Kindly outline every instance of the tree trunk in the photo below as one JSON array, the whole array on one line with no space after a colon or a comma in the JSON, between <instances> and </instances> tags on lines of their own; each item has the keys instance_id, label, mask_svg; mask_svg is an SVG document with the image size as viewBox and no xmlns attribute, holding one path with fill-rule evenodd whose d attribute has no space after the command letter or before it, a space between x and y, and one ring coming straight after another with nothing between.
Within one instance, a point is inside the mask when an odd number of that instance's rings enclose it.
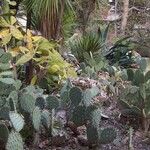
<instances>
[{"instance_id":1,"label":"tree trunk","mask_svg":"<svg viewBox=\"0 0 150 150\"><path fill-rule=\"evenodd\" d=\"M26 83L29 84L30 84L31 80L33 76L33 64L31 59L26 65L25 75ZM27 13L27 22L26 29L31 29L31 21L32 11L31 11Z\"/></svg>"},{"instance_id":2,"label":"tree trunk","mask_svg":"<svg viewBox=\"0 0 150 150\"><path fill-rule=\"evenodd\" d=\"M123 0L123 12L122 19L121 28L121 32L124 36L125 32L128 19L129 11L129 0Z\"/></svg>"},{"instance_id":3,"label":"tree trunk","mask_svg":"<svg viewBox=\"0 0 150 150\"><path fill-rule=\"evenodd\" d=\"M76 9L77 9L76 12L77 10L77 15L79 22L81 26L80 29L83 34L87 31L84 30L86 30L87 24L89 20L90 14L94 11L96 3L96 0L89 0L91 1L87 0L81 0L79 5L78 5ZM80 4L80 8L79 6Z\"/></svg>"}]
</instances>

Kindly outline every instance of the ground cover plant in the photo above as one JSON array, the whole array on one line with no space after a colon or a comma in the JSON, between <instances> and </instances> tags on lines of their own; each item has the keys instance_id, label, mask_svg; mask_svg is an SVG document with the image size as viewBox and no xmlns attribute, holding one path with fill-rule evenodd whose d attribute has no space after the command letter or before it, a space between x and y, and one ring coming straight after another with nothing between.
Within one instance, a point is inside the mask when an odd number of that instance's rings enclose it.
<instances>
[{"instance_id":1,"label":"ground cover plant","mask_svg":"<svg viewBox=\"0 0 150 150\"><path fill-rule=\"evenodd\" d=\"M39 150L57 149L64 150L80 149L105 150L150 150L150 136L149 132L150 124L150 69L149 46L149 15L148 10L149 3L143 0L140 2L137 0L133 3L129 0L114 2L94 0L89 1L85 0L43 0L42 2L38 0L4 0L0 2L0 150L28 150L32 149ZM141 12L143 16L143 20L139 18L135 11ZM141 21L139 25L138 19ZM130 18L136 18L135 20Z\"/></svg>"}]
</instances>

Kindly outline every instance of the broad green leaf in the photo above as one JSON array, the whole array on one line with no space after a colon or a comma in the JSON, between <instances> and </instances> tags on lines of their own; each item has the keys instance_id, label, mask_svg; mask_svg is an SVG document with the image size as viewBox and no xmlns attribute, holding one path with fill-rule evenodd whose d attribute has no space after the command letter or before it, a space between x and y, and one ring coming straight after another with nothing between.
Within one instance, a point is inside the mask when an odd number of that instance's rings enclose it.
<instances>
[{"instance_id":1,"label":"broad green leaf","mask_svg":"<svg viewBox=\"0 0 150 150\"><path fill-rule=\"evenodd\" d=\"M16 2L14 1L6 0L9 4L10 5L15 6L16 4Z\"/></svg>"},{"instance_id":2,"label":"broad green leaf","mask_svg":"<svg viewBox=\"0 0 150 150\"><path fill-rule=\"evenodd\" d=\"M19 50L23 53L25 53L31 51L25 47L21 46L20 45Z\"/></svg>"},{"instance_id":3,"label":"broad green leaf","mask_svg":"<svg viewBox=\"0 0 150 150\"><path fill-rule=\"evenodd\" d=\"M16 22L17 21L15 17L13 15L12 17L11 15L10 20L11 25L14 25Z\"/></svg>"},{"instance_id":4,"label":"broad green leaf","mask_svg":"<svg viewBox=\"0 0 150 150\"><path fill-rule=\"evenodd\" d=\"M9 27L9 25L6 20L2 17L0 15L0 27Z\"/></svg>"},{"instance_id":5,"label":"broad green leaf","mask_svg":"<svg viewBox=\"0 0 150 150\"><path fill-rule=\"evenodd\" d=\"M23 38L23 34L19 31L20 30L14 27L11 27L11 32L12 36L19 40L22 40Z\"/></svg>"},{"instance_id":6,"label":"broad green leaf","mask_svg":"<svg viewBox=\"0 0 150 150\"><path fill-rule=\"evenodd\" d=\"M8 34L4 37L2 39L2 44L5 45L9 43L12 37L12 35L10 33Z\"/></svg>"},{"instance_id":7,"label":"broad green leaf","mask_svg":"<svg viewBox=\"0 0 150 150\"><path fill-rule=\"evenodd\" d=\"M7 28L5 28L1 30L0 33L0 38L2 38L8 35L9 33L9 29Z\"/></svg>"},{"instance_id":8,"label":"broad green leaf","mask_svg":"<svg viewBox=\"0 0 150 150\"><path fill-rule=\"evenodd\" d=\"M20 65L24 64L29 61L33 58L33 54L29 52L29 53L23 55L16 63L16 65Z\"/></svg>"}]
</instances>

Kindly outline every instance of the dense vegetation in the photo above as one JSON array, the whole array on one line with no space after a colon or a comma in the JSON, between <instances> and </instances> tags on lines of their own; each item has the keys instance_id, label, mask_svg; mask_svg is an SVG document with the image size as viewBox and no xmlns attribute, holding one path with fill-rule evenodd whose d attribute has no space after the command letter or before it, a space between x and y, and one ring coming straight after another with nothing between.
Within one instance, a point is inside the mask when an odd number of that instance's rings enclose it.
<instances>
[{"instance_id":1,"label":"dense vegetation","mask_svg":"<svg viewBox=\"0 0 150 150\"><path fill-rule=\"evenodd\" d=\"M149 131L150 123L150 44L149 11L150 3L144 0L135 0L134 3L128 0L116 2L110 2L94 0L37 0L4 0L0 2L0 149L12 150L35 149L54 149L58 148L67 150L72 149L100 149L104 150L115 149L146 150L150 149L148 142L150 138ZM142 12L141 16L133 11ZM106 9L109 12L107 17L105 13ZM26 24L24 26L24 19ZM125 144L123 143L126 138Z\"/></svg>"}]
</instances>

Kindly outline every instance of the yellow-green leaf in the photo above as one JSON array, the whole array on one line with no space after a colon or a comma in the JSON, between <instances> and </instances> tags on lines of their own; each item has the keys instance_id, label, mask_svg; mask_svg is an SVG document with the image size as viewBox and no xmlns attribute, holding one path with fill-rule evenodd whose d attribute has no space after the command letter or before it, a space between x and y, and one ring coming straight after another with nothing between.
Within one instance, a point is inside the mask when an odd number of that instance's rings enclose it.
<instances>
[{"instance_id":1,"label":"yellow-green leaf","mask_svg":"<svg viewBox=\"0 0 150 150\"><path fill-rule=\"evenodd\" d=\"M23 37L22 33L19 31L20 30L12 26L11 28L11 32L13 36L14 37L19 40L22 40L23 38Z\"/></svg>"},{"instance_id":2,"label":"yellow-green leaf","mask_svg":"<svg viewBox=\"0 0 150 150\"><path fill-rule=\"evenodd\" d=\"M8 35L9 33L9 29L7 28L5 28L1 30L0 33L0 38L2 38Z\"/></svg>"},{"instance_id":3,"label":"yellow-green leaf","mask_svg":"<svg viewBox=\"0 0 150 150\"><path fill-rule=\"evenodd\" d=\"M33 48L32 37L32 36L31 32L28 28L26 37L27 43L27 47L31 52Z\"/></svg>"},{"instance_id":4,"label":"yellow-green leaf","mask_svg":"<svg viewBox=\"0 0 150 150\"><path fill-rule=\"evenodd\" d=\"M1 16L0 17L0 27L9 27L9 25L5 19Z\"/></svg>"},{"instance_id":5,"label":"yellow-green leaf","mask_svg":"<svg viewBox=\"0 0 150 150\"><path fill-rule=\"evenodd\" d=\"M12 37L12 35L10 33L8 34L4 37L2 39L2 44L5 45L9 43Z\"/></svg>"},{"instance_id":6,"label":"yellow-green leaf","mask_svg":"<svg viewBox=\"0 0 150 150\"><path fill-rule=\"evenodd\" d=\"M35 75L32 79L31 81L31 85L35 85L37 81L37 76Z\"/></svg>"},{"instance_id":7,"label":"yellow-green leaf","mask_svg":"<svg viewBox=\"0 0 150 150\"><path fill-rule=\"evenodd\" d=\"M11 52L12 57L16 57L19 53L20 51L19 47L14 47L16 48L10 49L10 54Z\"/></svg>"},{"instance_id":8,"label":"yellow-green leaf","mask_svg":"<svg viewBox=\"0 0 150 150\"><path fill-rule=\"evenodd\" d=\"M25 47L20 46L19 48L22 53L25 53L30 51Z\"/></svg>"},{"instance_id":9,"label":"yellow-green leaf","mask_svg":"<svg viewBox=\"0 0 150 150\"><path fill-rule=\"evenodd\" d=\"M16 63L16 65L20 65L24 64L29 61L33 58L33 54L29 52L29 53L23 55Z\"/></svg>"},{"instance_id":10,"label":"yellow-green leaf","mask_svg":"<svg viewBox=\"0 0 150 150\"><path fill-rule=\"evenodd\" d=\"M14 1L6 0L10 5L15 6L16 4L16 2Z\"/></svg>"},{"instance_id":11,"label":"yellow-green leaf","mask_svg":"<svg viewBox=\"0 0 150 150\"><path fill-rule=\"evenodd\" d=\"M33 36L32 39L35 43L36 42L42 39L42 36Z\"/></svg>"},{"instance_id":12,"label":"yellow-green leaf","mask_svg":"<svg viewBox=\"0 0 150 150\"><path fill-rule=\"evenodd\" d=\"M12 17L11 15L10 20L11 25L14 25L16 22L17 21L15 17L13 15Z\"/></svg>"},{"instance_id":13,"label":"yellow-green leaf","mask_svg":"<svg viewBox=\"0 0 150 150\"><path fill-rule=\"evenodd\" d=\"M52 65L54 66L50 67L48 71L50 71L48 72L52 74L55 73L60 70L60 67L57 65Z\"/></svg>"}]
</instances>

